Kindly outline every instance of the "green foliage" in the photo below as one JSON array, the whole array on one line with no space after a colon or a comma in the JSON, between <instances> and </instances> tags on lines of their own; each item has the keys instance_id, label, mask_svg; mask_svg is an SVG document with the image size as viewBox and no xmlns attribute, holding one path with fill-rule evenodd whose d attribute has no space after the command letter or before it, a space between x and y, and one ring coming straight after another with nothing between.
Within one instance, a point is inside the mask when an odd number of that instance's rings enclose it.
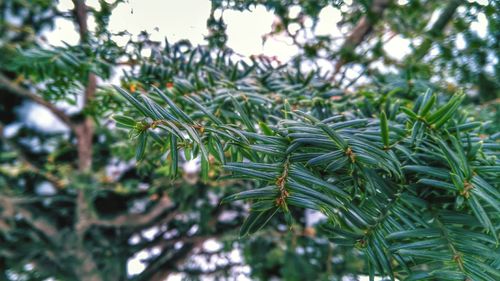
<instances>
[{"instance_id":1,"label":"green foliage","mask_svg":"<svg viewBox=\"0 0 500 281\"><path fill-rule=\"evenodd\" d=\"M162 140L176 136L180 147L191 146L193 153L201 158L203 164L210 157L216 159L210 166L225 179L249 180L257 183L257 188L229 196L225 201L252 200L252 210L241 229L240 236L255 233L273 220L282 219L294 228L292 210L307 208L321 212L328 218L327 233L333 243L358 249L366 259L367 271L370 276L381 275L394 279L417 280L438 278L442 280L495 280L500 277L498 243L498 232L500 197L498 177L499 171L499 145L494 139L480 135L480 123L473 122L459 109L465 94L455 94L444 104L438 103L435 95L429 91L419 97L412 107L390 106L378 116L366 115L350 102L339 103L325 97L333 90L319 78L305 79L292 69L275 69L261 61L241 67L229 60L217 72L200 68L182 79L173 76L173 88L161 90L156 88L132 94L122 89L118 90L143 116L135 121L145 123L147 128L160 128L157 139ZM209 140L215 137L220 145L215 148ZM391 96L386 96L386 104L394 104ZM192 52L204 57L201 48ZM210 75L217 75L217 80L210 79Z\"/></svg>"},{"instance_id":2,"label":"green foliage","mask_svg":"<svg viewBox=\"0 0 500 281\"><path fill-rule=\"evenodd\" d=\"M2 0L0 6L0 280L152 280L176 272L186 279L220 278L233 279L241 266L249 266L251 279L316 280L341 280L362 275L402 280L498 280L499 276L499 178L500 122L498 100L498 1L389 1L213 0L208 25L207 47L194 47L188 42L153 42L145 31L136 38L126 31L113 34L106 28L114 8L124 1L99 1L83 9L97 26L82 36L80 45L47 46L42 33L63 18L79 26L76 11L59 11L57 1ZM278 17L264 39L285 35L300 51L290 62L280 62L276 57L256 56L244 59L227 48L225 9L250 10L261 5ZM27 123L25 118L33 103L61 116L67 127L62 133L47 131ZM316 33L320 13L332 8L342 16L337 25L340 37ZM144 271L134 276L127 275L127 262L147 252ZM408 54L399 58L391 54L390 40L408 40ZM120 85L107 86L117 68L126 68ZM306 208L324 214L320 223L311 222ZM198 260L227 261L226 265L206 268ZM210 252L203 244L211 239L222 246ZM244 260L233 264L234 249L241 250ZM116 36L131 38L123 47L114 42ZM486 23L486 35L478 33L478 22ZM185 168L185 163L197 163L193 172ZM86 157L92 168L79 168ZM93 89L92 76L97 76L97 88ZM64 104L78 105L68 111Z\"/></svg>"}]
</instances>

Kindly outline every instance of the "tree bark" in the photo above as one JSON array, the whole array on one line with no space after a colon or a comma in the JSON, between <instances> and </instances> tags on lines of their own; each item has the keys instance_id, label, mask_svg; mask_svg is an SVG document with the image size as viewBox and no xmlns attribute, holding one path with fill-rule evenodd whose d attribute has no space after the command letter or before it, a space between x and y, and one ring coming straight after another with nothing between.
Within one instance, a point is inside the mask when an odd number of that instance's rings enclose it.
<instances>
[{"instance_id":1,"label":"tree bark","mask_svg":"<svg viewBox=\"0 0 500 281\"><path fill-rule=\"evenodd\" d=\"M85 3L85 0L73 0L74 6L74 13L77 25L79 30L80 38L82 42L86 42L88 39L88 33L87 12L87 7Z\"/></svg>"},{"instance_id":2,"label":"tree bark","mask_svg":"<svg viewBox=\"0 0 500 281\"><path fill-rule=\"evenodd\" d=\"M83 121L75 126L75 134L77 138L78 161L78 165L79 171L85 173L90 172L92 165L92 158L93 160L92 151L93 145L94 127L92 119L90 117L86 116ZM84 99L84 109L94 97L97 86L97 80L95 74L89 72L87 85L85 90Z\"/></svg>"},{"instance_id":3,"label":"tree bark","mask_svg":"<svg viewBox=\"0 0 500 281\"><path fill-rule=\"evenodd\" d=\"M88 281L100 281L104 280L101 275L91 253L85 245L85 237L92 218L92 207L89 198L89 191L85 189L78 190L76 210L76 222L75 226L76 234L76 238L77 258L81 264L77 269L78 275L81 280ZM91 117L85 116L81 123L76 124L74 130L77 140L78 162L78 169L81 174L87 177L91 177L94 127ZM81 44L87 43L89 38L89 32L87 22L87 7L84 0L73 0L75 18L79 31ZM97 79L95 74L89 72L83 99L83 111L88 106L90 101L94 98L97 87ZM90 182L93 180L89 178Z\"/></svg>"}]
</instances>

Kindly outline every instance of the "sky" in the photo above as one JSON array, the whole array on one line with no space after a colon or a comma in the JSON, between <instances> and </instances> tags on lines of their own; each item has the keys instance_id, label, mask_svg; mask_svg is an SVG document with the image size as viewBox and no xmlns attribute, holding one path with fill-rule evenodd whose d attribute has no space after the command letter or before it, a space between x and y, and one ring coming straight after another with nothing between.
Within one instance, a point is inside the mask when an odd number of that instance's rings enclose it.
<instances>
[{"instance_id":1,"label":"sky","mask_svg":"<svg viewBox=\"0 0 500 281\"><path fill-rule=\"evenodd\" d=\"M115 32L127 31L134 36L143 31L150 32L152 40L163 41L165 35L171 43L186 38L194 44L205 44L204 37L207 33L206 26L206 20L210 13L211 4L209 0L129 0L115 8L109 24L110 31ZM285 37L277 36L269 39L263 45L262 36L270 32L275 18L273 14L262 7L257 7L245 12L231 11L224 11L223 16L227 26L228 41L227 45L243 56L263 54L273 56L277 56L279 60L285 62L297 52L296 47ZM32 104L27 104L19 110L27 113L25 122L48 131L67 131L67 128L43 108ZM50 45L61 46L65 42L73 45L78 43L79 37L72 22L65 19L57 18L54 30L48 32L45 36ZM317 35L342 35L344 31L337 28L337 24L341 18L340 12L332 7L328 7L321 11L316 29ZM396 37L383 47L396 58L401 58L410 51L408 40ZM149 252L139 252L129 263L128 269L130 274L140 273L144 268L141 262L142 259L154 253L154 249ZM480 17L478 22L472 26L480 35L485 36L486 28L485 18ZM61 11L67 11L73 9L72 0L60 0L58 7ZM94 7L99 7L98 0L87 0L87 5ZM117 43L124 44L128 38L116 37ZM210 240L206 247L218 247L217 242ZM171 281L182 279L180 275L174 275L167 280ZM238 252L233 252L231 257L236 260L241 259ZM6 135L16 130L16 126L12 126L7 130ZM291 8L291 13L299 13L299 7ZM67 110L75 110L71 106L60 104ZM242 275L238 275L237 280L248 280ZM155 230L153 229L144 235L154 235ZM94 24L91 19L88 27L93 28ZM398 3L404 4L405 0L399 0ZM324 64L325 68L332 67L328 64ZM244 266L242 272L249 271Z\"/></svg>"},{"instance_id":2,"label":"sky","mask_svg":"<svg viewBox=\"0 0 500 281\"><path fill-rule=\"evenodd\" d=\"M133 34L137 34L144 30L148 31L151 35L153 40L163 41L165 36L172 42L187 38L194 44L205 44L204 37L207 33L206 28L206 21L210 13L211 4L209 0L129 0L124 4L119 5L113 12L109 26L110 31L114 32L127 31ZM272 40L263 47L262 43L262 35L271 31L271 26L275 19L274 15L262 7L258 7L246 12L230 11L224 11L224 19L228 24L228 46L234 49L239 53L246 56L254 54L280 54L283 58L291 56L295 53L295 48L278 40ZM58 19L55 30L45 36L51 44L62 45L62 40L71 44L77 44L79 39L71 22L64 19ZM73 6L71 0L60 0L59 6L60 10L70 10ZM89 6L98 7L98 0L87 1ZM92 29L93 25L91 21L89 25Z\"/></svg>"}]
</instances>

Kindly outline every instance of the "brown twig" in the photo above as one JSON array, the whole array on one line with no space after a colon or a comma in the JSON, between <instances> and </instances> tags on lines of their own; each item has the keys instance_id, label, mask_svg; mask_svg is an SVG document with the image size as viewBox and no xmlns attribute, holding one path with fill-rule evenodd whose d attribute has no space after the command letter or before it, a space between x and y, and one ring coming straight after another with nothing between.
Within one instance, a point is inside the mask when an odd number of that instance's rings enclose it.
<instances>
[{"instance_id":1,"label":"brown twig","mask_svg":"<svg viewBox=\"0 0 500 281\"><path fill-rule=\"evenodd\" d=\"M32 212L25 208L19 205L25 202L25 198L12 198L4 195L0 195L0 204L4 210L0 214L0 218L14 218L16 214L20 214L30 225L45 236L46 238L51 240L58 236L58 230L48 221L42 218L37 218ZM15 200L17 199L23 199L21 200Z\"/></svg>"},{"instance_id":2,"label":"brown twig","mask_svg":"<svg viewBox=\"0 0 500 281\"><path fill-rule=\"evenodd\" d=\"M6 88L8 92L28 99L44 107L54 114L57 118L67 125L67 126L72 127L73 125L68 115L51 103L47 101L40 96L19 85L10 79L6 76L0 72L0 87Z\"/></svg>"},{"instance_id":3,"label":"brown twig","mask_svg":"<svg viewBox=\"0 0 500 281\"><path fill-rule=\"evenodd\" d=\"M93 215L91 195L89 191L85 189L78 190L76 206L76 220L75 227L77 238L77 258L81 261L81 265L78 269L79 276L86 276L86 280L97 281L104 280L99 272L91 252L85 246L85 236L88 229L92 224ZM77 139L78 165L78 169L81 174L90 174L92 166L92 160L94 129L93 121L88 115L81 122L75 125L74 132ZM81 44L86 44L89 40L89 31L87 21L87 12L88 8L84 0L73 0L75 20L78 26ZM97 87L97 79L94 73L89 72L83 98L83 110L87 107L92 99L94 98Z\"/></svg>"},{"instance_id":4,"label":"brown twig","mask_svg":"<svg viewBox=\"0 0 500 281\"><path fill-rule=\"evenodd\" d=\"M173 211L166 213L173 208L174 204L168 196L163 196L160 200L156 205L147 212L142 214L126 214L117 216L111 219L93 219L89 221L89 225L94 225L108 227L136 227L149 225L156 221L160 217L165 214L165 220L169 220L174 218L177 212Z\"/></svg>"}]
</instances>

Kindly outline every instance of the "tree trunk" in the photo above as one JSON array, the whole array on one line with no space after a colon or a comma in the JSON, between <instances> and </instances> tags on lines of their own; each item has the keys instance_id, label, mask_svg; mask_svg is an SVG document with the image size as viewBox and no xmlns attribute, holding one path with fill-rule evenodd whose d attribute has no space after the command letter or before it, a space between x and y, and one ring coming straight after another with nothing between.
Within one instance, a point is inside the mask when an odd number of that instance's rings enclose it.
<instances>
[{"instance_id":1,"label":"tree trunk","mask_svg":"<svg viewBox=\"0 0 500 281\"><path fill-rule=\"evenodd\" d=\"M104 281L102 277L92 255L92 252L88 251L85 245L85 238L92 215L92 205L87 188L78 190L76 210L76 222L75 227L76 235L75 244L77 251L76 257L80 264L76 271L80 280L87 281ZM85 116L83 121L75 125L74 132L77 139L78 163L78 169L81 175L91 177L93 144L94 126L91 117ZM88 43L89 33L87 22L87 7L84 0L73 0L75 20L79 28L80 40L82 44ZM90 101L94 98L97 86L97 80L95 74L89 72L84 94L83 111L88 106ZM88 183L92 185L92 178Z\"/></svg>"}]
</instances>

